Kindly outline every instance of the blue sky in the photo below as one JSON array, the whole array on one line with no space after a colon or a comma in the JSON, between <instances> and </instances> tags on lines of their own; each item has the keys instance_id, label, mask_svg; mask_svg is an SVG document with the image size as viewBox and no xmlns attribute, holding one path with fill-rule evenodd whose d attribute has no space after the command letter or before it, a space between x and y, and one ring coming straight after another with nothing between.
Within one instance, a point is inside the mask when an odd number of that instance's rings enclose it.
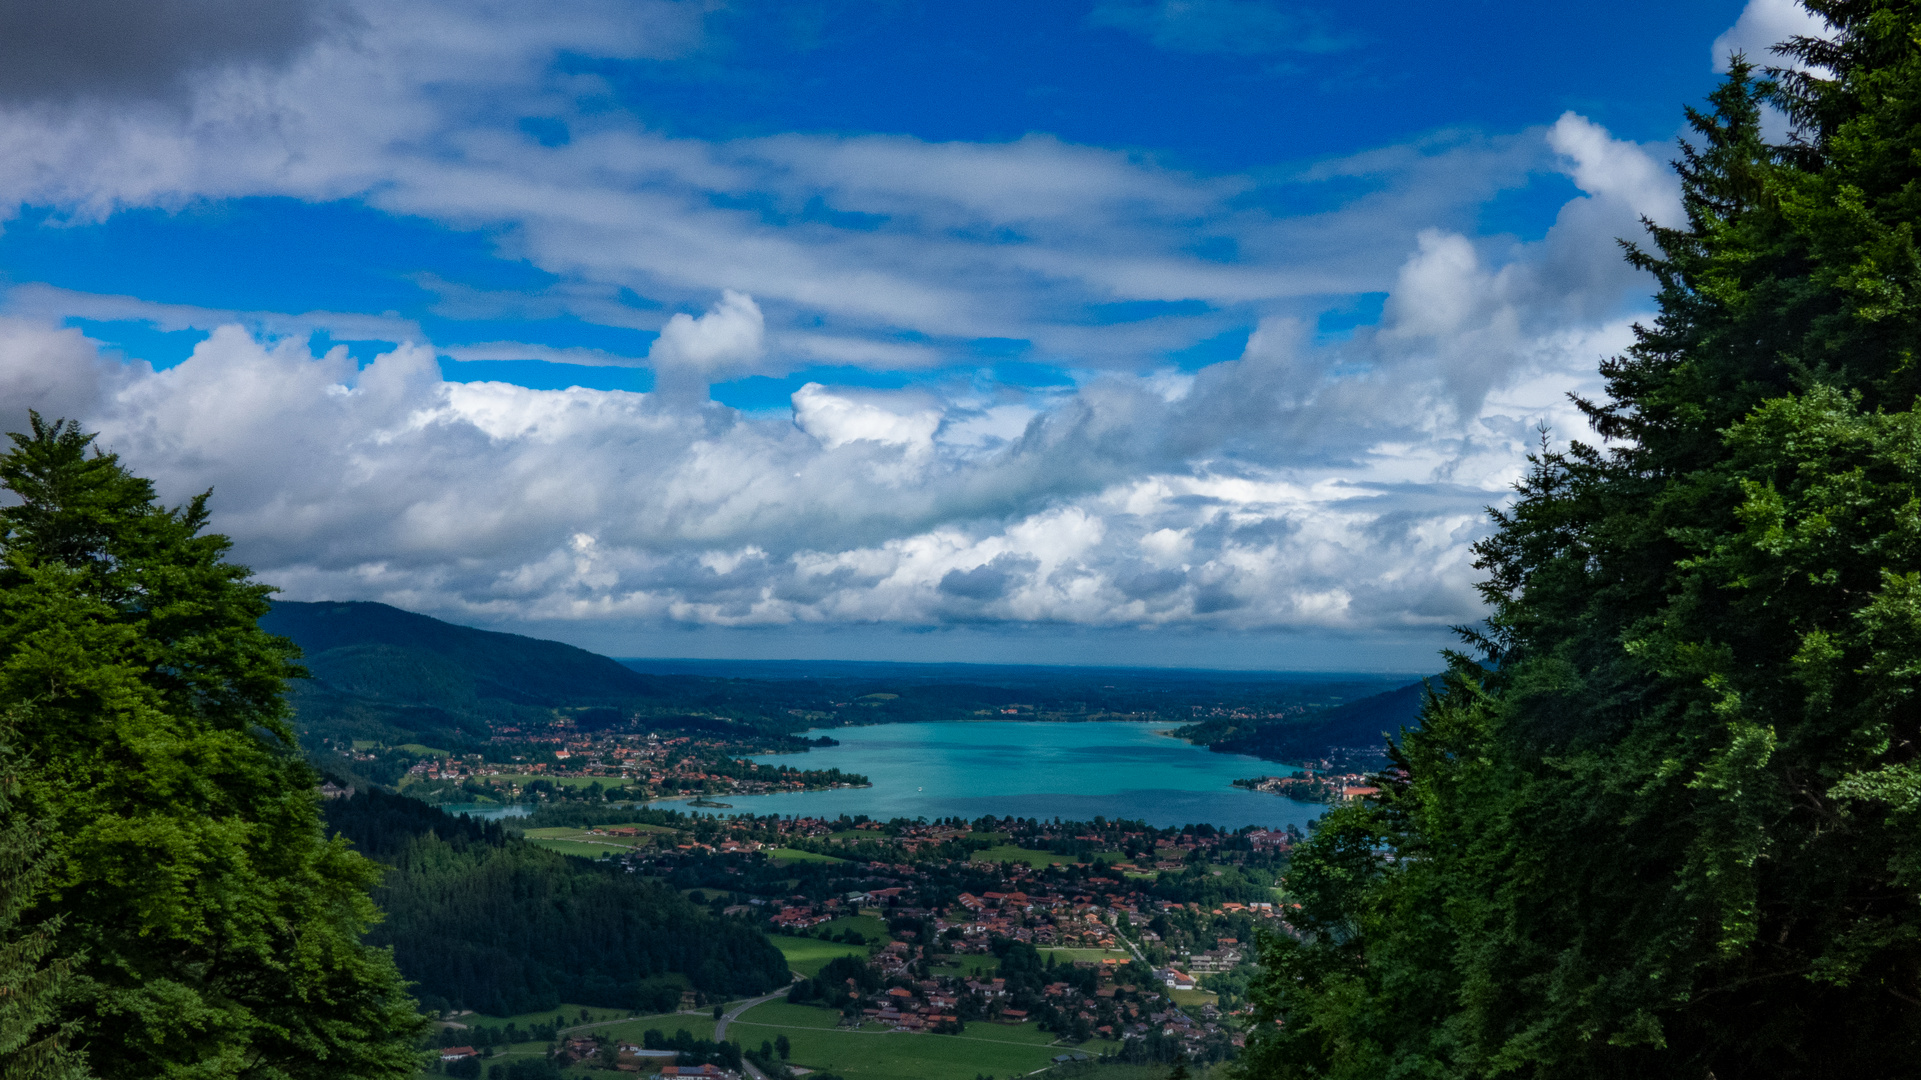
<instances>
[{"instance_id":1,"label":"blue sky","mask_svg":"<svg viewBox=\"0 0 1921 1080\"><path fill-rule=\"evenodd\" d=\"M236 0L201 0L207 19L154 27L126 0L85 0L83 18L36 32L72 36L71 55L0 81L0 407L77 414L172 495L214 486L217 526L290 598L374 598L461 621L557 636L614 653L1421 669L1475 609L1469 551L1539 424L1576 436L1564 393L1593 386L1595 362L1625 343L1648 286L1621 265L1611 239L1676 213L1667 160L1683 107L1712 89L1716 54L1819 29L1789 2L1306 5L1259 0L1124 0L949 4L576 0L551 4L304 0L268 17ZM96 25L126 25L126 41L94 41Z\"/></svg>"}]
</instances>

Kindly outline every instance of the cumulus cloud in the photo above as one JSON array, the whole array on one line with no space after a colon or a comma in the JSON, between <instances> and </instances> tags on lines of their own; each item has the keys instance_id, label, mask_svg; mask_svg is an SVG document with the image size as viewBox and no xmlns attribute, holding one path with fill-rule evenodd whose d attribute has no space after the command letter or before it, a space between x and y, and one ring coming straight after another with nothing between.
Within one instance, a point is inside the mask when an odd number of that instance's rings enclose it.
<instances>
[{"instance_id":1,"label":"cumulus cloud","mask_svg":"<svg viewBox=\"0 0 1921 1080\"><path fill-rule=\"evenodd\" d=\"M352 42L323 36L274 67L224 69L194 83L186 113L74 114L0 105L0 197L77 217L241 195L345 198L497 237L502 253L546 271L556 283L520 293L422 277L444 316L567 317L659 334L645 357L513 341L437 343L392 316L219 311L27 286L10 289L0 327L0 408L79 415L174 499L213 486L218 523L261 574L300 599L360 597L492 624L732 627L1026 625L1432 633L1476 615L1469 550L1544 422L1562 437L1580 430L1564 394L1592 390L1596 360L1626 345L1639 281L1610 243L1674 212L1675 192L1655 154L1571 113L1550 126L1493 137L1458 132L1249 177L1185 173L1140 156L1034 136L993 144L797 135L715 142L668 138L616 113L576 110L549 65L558 49L599 56L669 55L699 39L698 7L570 1L537 9L414 2L360 7ZM745 414L706 401L708 382L826 362L906 370L950 365L978 337L1011 339L1074 374L1070 384L1033 388L955 378L892 391L806 383L785 415ZM655 367L650 394L442 381L437 356ZM1477 207L1541 171L1563 171L1581 190L1537 243L1475 236ZM76 316L206 332L190 359L163 371L110 359L61 320ZM1337 341L1317 338L1312 316L1329 295L1387 293L1380 321ZM554 146L484 120L504 99L521 115L564 115L571 137ZM1239 356L1193 370L1169 370L1164 354L1203 339L1245 335ZM1274 10L1248 3L1115 5L1162 20ZM363 367L339 347L315 354L309 334L398 344ZM1177 314L1090 321L1100 306L1169 305ZM1327 209L1289 217L1267 209L1284 190Z\"/></svg>"},{"instance_id":2,"label":"cumulus cloud","mask_svg":"<svg viewBox=\"0 0 1921 1080\"><path fill-rule=\"evenodd\" d=\"M661 387L679 394L702 390L718 376L745 374L763 354L765 343L765 324L762 312L750 296L730 289L705 313L697 318L678 312L666 322L647 354L647 362L654 367Z\"/></svg>"},{"instance_id":3,"label":"cumulus cloud","mask_svg":"<svg viewBox=\"0 0 1921 1080\"><path fill-rule=\"evenodd\" d=\"M1757 66L1783 65L1785 59L1772 52L1775 46L1796 37L1826 37L1832 30L1825 20L1809 11L1797 0L1749 0L1735 24L1715 39L1711 47L1713 71L1725 74L1731 57L1738 53Z\"/></svg>"},{"instance_id":4,"label":"cumulus cloud","mask_svg":"<svg viewBox=\"0 0 1921 1080\"><path fill-rule=\"evenodd\" d=\"M1630 159L1642 150L1568 120L1568 168L1588 191L1584 215L1565 215L1542 241L1499 259L1445 229L1420 234L1397 271L1381 323L1340 344L1318 344L1298 320L1266 320L1237 359L1186 373L1095 373L1077 386L993 401L968 385L891 391L808 384L793 395L791 417L744 414L663 394L444 383L428 347L403 344L361 368L339 347L325 354L233 324L217 328L185 362L162 372L104 363L77 333L15 319L3 371L66 370L66 401L174 498L213 486L220 523L261 573L297 598L368 597L460 618L505 624L926 627L984 624L1432 633L1475 616L1469 549L1542 423L1573 432L1564 392L1591 388L1595 360L1628 342L1625 316L1568 318L1619 303L1615 284L1560 272L1567 248L1633 229L1637 213L1661 200ZM756 337L752 300L735 292L664 339L691 365L749 356ZM9 383L8 408L43 389Z\"/></svg>"}]
</instances>

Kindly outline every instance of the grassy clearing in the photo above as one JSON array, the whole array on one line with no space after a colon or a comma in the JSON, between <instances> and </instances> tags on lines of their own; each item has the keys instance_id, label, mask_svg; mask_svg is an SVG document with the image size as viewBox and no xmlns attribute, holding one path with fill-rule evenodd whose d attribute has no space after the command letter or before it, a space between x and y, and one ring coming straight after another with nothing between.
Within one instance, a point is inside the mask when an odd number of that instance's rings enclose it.
<instances>
[{"instance_id":1,"label":"grassy clearing","mask_svg":"<svg viewBox=\"0 0 1921 1080\"><path fill-rule=\"evenodd\" d=\"M504 1027L511 1021L524 1030L534 1023L552 1023L558 1018L563 1019L563 1026L573 1026L583 1023L598 1023L625 1018L626 1012L598 1007L563 1004L555 1009L503 1017L477 1013L470 1013L452 1018L456 1022L470 1026L483 1026ZM589 1015L585 1022L580 1018L583 1011Z\"/></svg>"},{"instance_id":2,"label":"grassy clearing","mask_svg":"<svg viewBox=\"0 0 1921 1080\"><path fill-rule=\"evenodd\" d=\"M768 940L781 950L792 970L810 977L816 975L830 961L842 956L867 956L870 950L863 946L855 946L844 943L823 941L808 938L773 935Z\"/></svg>"},{"instance_id":3,"label":"grassy clearing","mask_svg":"<svg viewBox=\"0 0 1921 1080\"><path fill-rule=\"evenodd\" d=\"M1218 1003L1218 995L1211 992L1198 990L1183 990L1176 989L1163 991L1178 1004L1185 1006L1196 1006Z\"/></svg>"},{"instance_id":4,"label":"grassy clearing","mask_svg":"<svg viewBox=\"0 0 1921 1080\"><path fill-rule=\"evenodd\" d=\"M568 841L586 844L598 844L604 847L623 851L633 848L650 846L655 838L651 834L632 837L598 835L578 828L556 827L523 830L523 836L536 843L562 841Z\"/></svg>"},{"instance_id":5,"label":"grassy clearing","mask_svg":"<svg viewBox=\"0 0 1921 1080\"><path fill-rule=\"evenodd\" d=\"M597 859L626 850L624 846L601 843L589 843L571 840L557 840L535 839L530 841L545 849L566 855L571 855Z\"/></svg>"},{"instance_id":6,"label":"grassy clearing","mask_svg":"<svg viewBox=\"0 0 1921 1080\"><path fill-rule=\"evenodd\" d=\"M886 922L877 916L859 914L836 917L814 928L816 934L823 930L831 934L840 934L850 930L858 931L868 943L883 943L888 941Z\"/></svg>"},{"instance_id":7,"label":"grassy clearing","mask_svg":"<svg viewBox=\"0 0 1921 1080\"><path fill-rule=\"evenodd\" d=\"M989 955L961 954L944 957L936 966L938 973L976 978L991 978L998 972L998 958Z\"/></svg>"},{"instance_id":8,"label":"grassy clearing","mask_svg":"<svg viewBox=\"0 0 1921 1080\"><path fill-rule=\"evenodd\" d=\"M867 1024L861 1032L835 1028L838 1015L830 1010L772 1002L751 1009L729 1027L729 1036L751 1046L785 1033L793 1046L793 1063L842 1075L849 1080L971 1080L978 1075L1017 1076L1043 1067L1059 1049L1050 1045L1053 1037L1029 1024L1015 1027L984 1023L969 1024L961 1036L900 1033Z\"/></svg>"},{"instance_id":9,"label":"grassy clearing","mask_svg":"<svg viewBox=\"0 0 1921 1080\"><path fill-rule=\"evenodd\" d=\"M693 1013L675 1013L628 1017L622 1011L563 1004L555 1010L501 1017L474 1013L455 1018L457 1022L471 1027L484 1026L504 1028L510 1021L526 1032L534 1023L553 1023L558 1017L563 1020L562 1033L580 1034L601 1033L633 1043L639 1043L647 1029L657 1029L670 1036L683 1027L697 1038L711 1039L714 1026L710 1007ZM483 1065L508 1062L523 1057L541 1058L547 1054L548 1044L544 1042L523 1042L492 1048L492 1056L485 1059ZM577 1068L564 1071L564 1075L607 1077L606 1073ZM581 1022L583 1008L588 1016L588 1021Z\"/></svg>"},{"instance_id":10,"label":"grassy clearing","mask_svg":"<svg viewBox=\"0 0 1921 1080\"><path fill-rule=\"evenodd\" d=\"M1044 869L1050 865L1072 863L1073 857L1054 853L1021 848L1013 845L1003 844L974 853L970 860L976 862L1001 863L1005 862L1024 863L1038 869Z\"/></svg>"},{"instance_id":11,"label":"grassy clearing","mask_svg":"<svg viewBox=\"0 0 1921 1080\"><path fill-rule=\"evenodd\" d=\"M782 863L804 862L813 863L840 863L848 861L836 857L789 848L768 849L767 854L777 862Z\"/></svg>"},{"instance_id":12,"label":"grassy clearing","mask_svg":"<svg viewBox=\"0 0 1921 1080\"><path fill-rule=\"evenodd\" d=\"M1038 950L1046 956L1050 955L1055 958L1058 964L1076 960L1089 960L1098 961L1110 959L1116 959L1124 963L1133 958L1132 954L1125 950L1119 949L1110 950L1093 948L1043 947Z\"/></svg>"}]
</instances>

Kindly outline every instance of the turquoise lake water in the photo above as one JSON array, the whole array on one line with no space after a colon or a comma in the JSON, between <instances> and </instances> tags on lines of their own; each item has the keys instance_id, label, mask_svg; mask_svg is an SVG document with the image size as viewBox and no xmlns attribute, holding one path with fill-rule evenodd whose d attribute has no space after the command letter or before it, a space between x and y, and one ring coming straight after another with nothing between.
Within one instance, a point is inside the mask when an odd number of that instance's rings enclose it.
<instances>
[{"instance_id":1,"label":"turquoise lake water","mask_svg":"<svg viewBox=\"0 0 1921 1080\"><path fill-rule=\"evenodd\" d=\"M1158 733L1166 724L985 722L904 724L832 729L829 733L842 744L801 754L763 755L754 760L805 769L836 768L869 776L871 788L720 798L732 809L703 812L813 816L866 815L873 819L1003 816L1089 820L1096 816L1145 821L1158 827L1205 823L1226 828L1304 826L1326 807L1230 787L1232 779L1284 773L1289 767L1247 756L1215 753ZM660 802L654 806L687 809L684 802Z\"/></svg>"}]
</instances>

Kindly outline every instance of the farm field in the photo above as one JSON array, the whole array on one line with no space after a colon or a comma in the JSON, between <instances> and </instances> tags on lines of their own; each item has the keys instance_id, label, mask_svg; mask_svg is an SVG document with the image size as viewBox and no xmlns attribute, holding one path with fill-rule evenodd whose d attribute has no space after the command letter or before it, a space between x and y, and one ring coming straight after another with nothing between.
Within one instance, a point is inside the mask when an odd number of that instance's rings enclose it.
<instances>
[{"instance_id":1,"label":"farm field","mask_svg":"<svg viewBox=\"0 0 1921 1080\"><path fill-rule=\"evenodd\" d=\"M867 947L807 938L771 935L767 939L783 952L791 969L809 977L816 975L830 961L842 956L867 956L870 951Z\"/></svg>"},{"instance_id":2,"label":"farm field","mask_svg":"<svg viewBox=\"0 0 1921 1080\"><path fill-rule=\"evenodd\" d=\"M831 856L788 848L768 849L766 853L777 862L787 863L798 862L823 863L841 863L847 860Z\"/></svg>"},{"instance_id":3,"label":"farm field","mask_svg":"<svg viewBox=\"0 0 1921 1080\"><path fill-rule=\"evenodd\" d=\"M629 1017L617 1010L569 1005L564 1005L555 1010L507 1017L497 1017L480 1014L464 1014L455 1020L470 1027L483 1026L504 1028L510 1021L524 1031L534 1023L550 1023L563 1016L569 1024L561 1031L568 1036L599 1032L627 1042L639 1043L647 1029L657 1029L671 1037L678 1029L684 1029L697 1038L711 1039L714 1026L710 1007L687 1013L674 1013ZM545 1058L549 1043L529 1041L491 1048L493 1055L484 1060L485 1065L502 1064L521 1058ZM605 1071L595 1072L582 1065L563 1071L566 1076L606 1076ZM579 1019L584 1010L590 1017L585 1023Z\"/></svg>"},{"instance_id":4,"label":"farm field","mask_svg":"<svg viewBox=\"0 0 1921 1080\"><path fill-rule=\"evenodd\" d=\"M1065 963L1076 960L1091 960L1096 961L1115 959L1125 963L1133 958L1130 952L1120 949L1109 950L1095 948L1039 947L1038 951L1043 954L1043 959L1051 955L1058 963Z\"/></svg>"},{"instance_id":5,"label":"farm field","mask_svg":"<svg viewBox=\"0 0 1921 1080\"><path fill-rule=\"evenodd\" d=\"M836 917L814 928L815 933L822 931L838 935L850 930L858 931L868 943L883 943L888 941L886 924L881 918L870 915L861 914Z\"/></svg>"},{"instance_id":6,"label":"farm field","mask_svg":"<svg viewBox=\"0 0 1921 1080\"><path fill-rule=\"evenodd\" d=\"M1073 857L1049 852L1026 849L1007 844L1003 844L992 848L984 849L974 854L970 861L977 862L1000 863L1004 862L1025 863L1037 869L1043 869L1055 863L1070 863L1074 861Z\"/></svg>"},{"instance_id":7,"label":"farm field","mask_svg":"<svg viewBox=\"0 0 1921 1080\"><path fill-rule=\"evenodd\" d=\"M626 846L607 843L595 843L564 839L538 839L530 838L530 842L544 849L567 855L571 855L597 859L626 850Z\"/></svg>"},{"instance_id":8,"label":"farm field","mask_svg":"<svg viewBox=\"0 0 1921 1080\"><path fill-rule=\"evenodd\" d=\"M388 747L376 741L366 740L352 740L353 750L362 751L381 749L391 749L407 752L419 757L446 757L451 756L449 751L432 747L417 743L409 743Z\"/></svg>"},{"instance_id":9,"label":"farm field","mask_svg":"<svg viewBox=\"0 0 1921 1080\"><path fill-rule=\"evenodd\" d=\"M868 1024L860 1032L837 1027L837 1014L829 1010L770 1001L746 1012L728 1028L728 1037L750 1047L785 1033L793 1046L792 1063L841 1075L850 1080L972 1080L983 1073L1003 1077L1017 1076L1045 1067L1053 1055L1061 1052L1050 1035L1031 1024L1008 1026L986 1023L969 1023L964 1035L954 1036L896 1032Z\"/></svg>"},{"instance_id":10,"label":"farm field","mask_svg":"<svg viewBox=\"0 0 1921 1080\"><path fill-rule=\"evenodd\" d=\"M958 975L975 978L991 978L998 972L999 960L992 955L970 954L957 954L943 957L941 962L934 965L935 974Z\"/></svg>"},{"instance_id":11,"label":"farm field","mask_svg":"<svg viewBox=\"0 0 1921 1080\"><path fill-rule=\"evenodd\" d=\"M649 826L614 826L642 830L641 835L631 837L596 834L580 828L558 827L527 829L523 833L526 839L540 846L568 854L585 854L596 856L606 852L622 853L630 849L649 846L655 834L673 831Z\"/></svg>"}]
</instances>

